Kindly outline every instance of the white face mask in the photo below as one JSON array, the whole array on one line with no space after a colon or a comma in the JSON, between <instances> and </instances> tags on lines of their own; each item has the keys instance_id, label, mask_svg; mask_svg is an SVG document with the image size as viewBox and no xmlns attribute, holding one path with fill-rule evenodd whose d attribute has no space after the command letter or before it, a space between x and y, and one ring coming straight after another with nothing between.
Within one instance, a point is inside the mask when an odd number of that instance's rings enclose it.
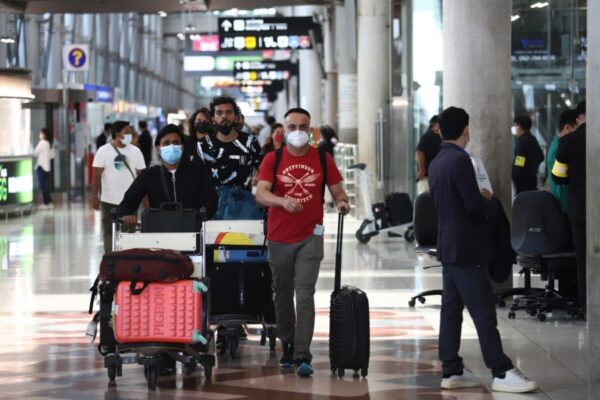
<instances>
[{"instance_id":1,"label":"white face mask","mask_svg":"<svg viewBox=\"0 0 600 400\"><path fill-rule=\"evenodd\" d=\"M309 137L307 133L303 131L297 130L295 131L289 132L286 137L286 139L287 143L294 147L300 148L301 147L305 146L309 141Z\"/></svg>"},{"instance_id":2,"label":"white face mask","mask_svg":"<svg viewBox=\"0 0 600 400\"><path fill-rule=\"evenodd\" d=\"M517 133L517 127L513 125L511 128L511 132L513 136L514 134L516 137Z\"/></svg>"},{"instance_id":3,"label":"white face mask","mask_svg":"<svg viewBox=\"0 0 600 400\"><path fill-rule=\"evenodd\" d=\"M122 143L127 144L125 145L131 144L132 140L132 134L125 134L122 140Z\"/></svg>"}]
</instances>

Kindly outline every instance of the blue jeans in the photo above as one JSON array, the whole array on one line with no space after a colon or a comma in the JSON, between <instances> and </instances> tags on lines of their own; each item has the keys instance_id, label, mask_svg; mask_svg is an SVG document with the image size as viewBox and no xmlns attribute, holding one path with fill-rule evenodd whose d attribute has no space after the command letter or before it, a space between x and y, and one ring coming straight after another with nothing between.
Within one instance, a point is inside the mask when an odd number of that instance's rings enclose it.
<instances>
[{"instance_id":1,"label":"blue jeans","mask_svg":"<svg viewBox=\"0 0 600 400\"><path fill-rule=\"evenodd\" d=\"M36 169L36 173L39 187L42 193L43 197L43 202L46 206L51 203L51 199L49 191L49 177L50 173L46 171L39 165Z\"/></svg>"},{"instance_id":2,"label":"blue jeans","mask_svg":"<svg viewBox=\"0 0 600 400\"><path fill-rule=\"evenodd\" d=\"M443 288L439 340L439 356L442 363L443 374L452 374L460 372L463 368L463 361L459 354L463 316L463 310L465 305L472 318L476 328L483 358L486 366L492 370L493 376L498 376L513 368L512 361L504 354L501 340L497 325L496 312L492 288L489 279L487 266L443 264Z\"/></svg>"}]
</instances>

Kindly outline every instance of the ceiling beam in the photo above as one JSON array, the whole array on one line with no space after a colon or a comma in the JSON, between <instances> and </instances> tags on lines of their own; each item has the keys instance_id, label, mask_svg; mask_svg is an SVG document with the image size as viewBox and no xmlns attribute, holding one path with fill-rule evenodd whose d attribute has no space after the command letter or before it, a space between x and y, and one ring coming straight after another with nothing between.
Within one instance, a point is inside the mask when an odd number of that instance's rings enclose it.
<instances>
[{"instance_id":1,"label":"ceiling beam","mask_svg":"<svg viewBox=\"0 0 600 400\"><path fill-rule=\"evenodd\" d=\"M25 10L25 6L24 4L6 0L0 0L0 11L4 11L5 10L10 12L23 13Z\"/></svg>"}]
</instances>

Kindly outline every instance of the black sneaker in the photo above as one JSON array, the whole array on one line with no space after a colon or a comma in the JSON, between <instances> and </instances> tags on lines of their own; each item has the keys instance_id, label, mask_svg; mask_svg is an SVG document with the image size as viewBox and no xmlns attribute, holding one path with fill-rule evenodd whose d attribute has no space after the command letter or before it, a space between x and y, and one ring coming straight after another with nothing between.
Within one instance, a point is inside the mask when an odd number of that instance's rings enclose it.
<instances>
[{"instance_id":1,"label":"black sneaker","mask_svg":"<svg viewBox=\"0 0 600 400\"><path fill-rule=\"evenodd\" d=\"M293 368L294 366L294 348L293 344L289 343L283 345L283 355L281 359L280 360L279 364L281 368Z\"/></svg>"},{"instance_id":2,"label":"black sneaker","mask_svg":"<svg viewBox=\"0 0 600 400\"><path fill-rule=\"evenodd\" d=\"M296 372L299 377L310 377L313 373L314 372L309 360L303 359L301 359L296 361Z\"/></svg>"}]
</instances>

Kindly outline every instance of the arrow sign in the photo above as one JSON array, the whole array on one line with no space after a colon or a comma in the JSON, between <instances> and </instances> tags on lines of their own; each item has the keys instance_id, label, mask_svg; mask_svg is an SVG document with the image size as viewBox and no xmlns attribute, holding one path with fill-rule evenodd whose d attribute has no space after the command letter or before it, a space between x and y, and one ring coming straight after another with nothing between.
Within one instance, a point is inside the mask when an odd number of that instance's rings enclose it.
<instances>
[{"instance_id":1,"label":"arrow sign","mask_svg":"<svg viewBox=\"0 0 600 400\"><path fill-rule=\"evenodd\" d=\"M221 26L225 32L229 32L229 31L233 26L233 25L229 20L225 20L221 25Z\"/></svg>"}]
</instances>

